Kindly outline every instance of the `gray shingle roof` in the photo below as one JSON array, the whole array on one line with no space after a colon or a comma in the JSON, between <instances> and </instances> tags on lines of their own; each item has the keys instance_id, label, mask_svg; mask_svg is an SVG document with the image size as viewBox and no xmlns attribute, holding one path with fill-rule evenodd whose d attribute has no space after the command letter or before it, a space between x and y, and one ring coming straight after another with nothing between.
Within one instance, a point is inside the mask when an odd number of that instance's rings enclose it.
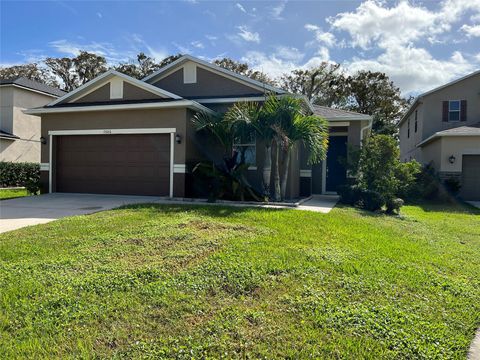
<instances>
[{"instance_id":1,"label":"gray shingle roof","mask_svg":"<svg viewBox=\"0 0 480 360\"><path fill-rule=\"evenodd\" d=\"M20 78L8 79L0 79L0 85L7 85L12 84L20 86L39 91L59 97L67 94L63 91L54 87L46 85L42 83L35 81L29 79L24 77L18 77Z\"/></svg>"},{"instance_id":2,"label":"gray shingle roof","mask_svg":"<svg viewBox=\"0 0 480 360\"><path fill-rule=\"evenodd\" d=\"M345 110L335 109L323 106L313 105L314 114L322 117L328 120L370 120L372 116L368 115L362 114L355 112Z\"/></svg>"},{"instance_id":3,"label":"gray shingle roof","mask_svg":"<svg viewBox=\"0 0 480 360\"><path fill-rule=\"evenodd\" d=\"M447 136L480 136L480 122L475 124L471 125L462 126L441 131L435 133L431 136L419 143L417 146L422 146L428 143L437 138Z\"/></svg>"},{"instance_id":4,"label":"gray shingle roof","mask_svg":"<svg viewBox=\"0 0 480 360\"><path fill-rule=\"evenodd\" d=\"M480 123L479 123L467 126L462 126L446 130L441 131L436 133L437 136L445 136L466 135L480 135Z\"/></svg>"}]
</instances>

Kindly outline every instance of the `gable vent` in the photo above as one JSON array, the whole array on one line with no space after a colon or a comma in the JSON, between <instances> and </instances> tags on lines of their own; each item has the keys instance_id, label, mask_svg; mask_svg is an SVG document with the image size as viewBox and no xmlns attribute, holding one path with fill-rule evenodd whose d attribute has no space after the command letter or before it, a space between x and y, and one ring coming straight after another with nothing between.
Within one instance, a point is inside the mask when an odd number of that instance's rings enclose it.
<instances>
[{"instance_id":1,"label":"gable vent","mask_svg":"<svg viewBox=\"0 0 480 360\"><path fill-rule=\"evenodd\" d=\"M183 70L184 84L189 84L196 83L197 81L197 67L195 63L191 62L187 62L183 67Z\"/></svg>"},{"instance_id":2,"label":"gable vent","mask_svg":"<svg viewBox=\"0 0 480 360\"><path fill-rule=\"evenodd\" d=\"M115 77L110 82L110 99L122 99L123 97L123 81L121 78Z\"/></svg>"}]
</instances>

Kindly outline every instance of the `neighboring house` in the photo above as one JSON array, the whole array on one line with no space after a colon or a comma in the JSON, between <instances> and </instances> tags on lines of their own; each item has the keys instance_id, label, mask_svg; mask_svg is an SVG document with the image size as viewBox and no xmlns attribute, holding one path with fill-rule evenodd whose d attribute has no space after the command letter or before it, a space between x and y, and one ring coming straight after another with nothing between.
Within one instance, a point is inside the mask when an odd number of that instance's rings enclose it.
<instances>
[{"instance_id":1,"label":"neighboring house","mask_svg":"<svg viewBox=\"0 0 480 360\"><path fill-rule=\"evenodd\" d=\"M153 195L181 197L201 196L204 190L191 172L192 166L202 160L219 161L222 155L212 138L203 133L196 132L191 123L192 116L199 111L212 113L223 112L237 101L264 101L266 93L284 96L285 91L259 82L196 58L186 55L142 80L138 80L115 71L110 70L66 95L41 108L31 109L25 112L42 116L42 136L47 140L41 151L42 181L47 192L70 192ZM325 193L333 190L345 180L346 173L338 161L338 155L346 154L347 142L357 146L371 123L370 117L353 113L312 106L305 100L312 111L326 117L332 127L333 140L327 163L312 168L306 165L306 155L299 145L291 153L291 167L288 180L287 198L294 198L312 193ZM244 148L249 164L248 177L253 186L261 189L261 167L263 160L260 142L253 138L245 143L234 145Z\"/></svg>"},{"instance_id":2,"label":"neighboring house","mask_svg":"<svg viewBox=\"0 0 480 360\"><path fill-rule=\"evenodd\" d=\"M33 107L42 106L61 96L65 95L65 92L49 86L22 77L14 79L6 80L4 79L0 80L0 161L23 162L40 162L40 129L41 131L40 119L36 116L25 114L23 110Z\"/></svg>"},{"instance_id":3,"label":"neighboring house","mask_svg":"<svg viewBox=\"0 0 480 360\"><path fill-rule=\"evenodd\" d=\"M455 177L461 184L460 195L467 200L480 200L480 70L469 75L437 88L423 94L418 97L400 122L400 148L402 161L416 160L423 164L431 163L443 179Z\"/></svg>"}]
</instances>

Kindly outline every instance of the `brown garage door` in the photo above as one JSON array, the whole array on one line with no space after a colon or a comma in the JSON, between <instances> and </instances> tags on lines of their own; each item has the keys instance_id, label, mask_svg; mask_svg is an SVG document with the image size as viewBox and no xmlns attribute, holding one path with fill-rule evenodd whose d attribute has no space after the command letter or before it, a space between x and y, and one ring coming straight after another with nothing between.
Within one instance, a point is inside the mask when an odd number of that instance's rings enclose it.
<instances>
[{"instance_id":1,"label":"brown garage door","mask_svg":"<svg viewBox=\"0 0 480 360\"><path fill-rule=\"evenodd\" d=\"M461 193L462 197L466 200L480 200L480 155L464 155L462 161L462 184Z\"/></svg>"},{"instance_id":2,"label":"brown garage door","mask_svg":"<svg viewBox=\"0 0 480 360\"><path fill-rule=\"evenodd\" d=\"M145 134L121 135L88 135L60 136L56 137L55 153L56 157L56 192L65 192L137 195L150 195L169 196L170 168L170 134Z\"/></svg>"}]
</instances>

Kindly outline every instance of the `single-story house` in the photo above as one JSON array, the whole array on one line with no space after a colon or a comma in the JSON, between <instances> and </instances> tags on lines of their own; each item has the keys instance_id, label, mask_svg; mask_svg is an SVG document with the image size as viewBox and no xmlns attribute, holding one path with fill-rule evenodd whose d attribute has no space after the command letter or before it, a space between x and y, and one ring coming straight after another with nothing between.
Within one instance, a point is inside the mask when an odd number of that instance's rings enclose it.
<instances>
[{"instance_id":1,"label":"single-story house","mask_svg":"<svg viewBox=\"0 0 480 360\"><path fill-rule=\"evenodd\" d=\"M454 178L458 180L461 186L460 195L466 200L480 200L480 70L427 92L418 96L415 101L399 123L400 152L402 161L416 160L423 164L432 164L442 179Z\"/></svg>"},{"instance_id":2,"label":"single-story house","mask_svg":"<svg viewBox=\"0 0 480 360\"><path fill-rule=\"evenodd\" d=\"M22 77L10 79L0 79L0 161L15 162L29 162L40 163L40 132L41 130L40 119L36 116L25 114L23 110L34 107L42 106L61 96L65 95L65 92L53 87Z\"/></svg>"},{"instance_id":3,"label":"single-story house","mask_svg":"<svg viewBox=\"0 0 480 360\"><path fill-rule=\"evenodd\" d=\"M151 195L177 197L191 197L197 195L198 183L191 172L192 166L202 160L216 160L220 156L212 139L194 130L191 119L196 112L220 113L236 102L243 101L263 102L267 92L279 96L287 95L284 90L251 79L194 57L186 55L141 80L110 70L71 92L42 107L31 109L25 113L41 116L42 120L41 136L47 141L41 150L41 175L44 191L91 193ZM346 171L338 160L347 150L347 144L358 145L371 128L371 117L360 114L314 106L305 99L311 111L329 120L331 132L331 144L327 160L317 166L311 167L306 164L306 155L298 145L292 153L287 193L287 198L297 198L302 195L333 192L346 179ZM249 178L252 184L261 188L261 168L262 160L257 139L248 143L235 145L249 148Z\"/></svg>"}]
</instances>

